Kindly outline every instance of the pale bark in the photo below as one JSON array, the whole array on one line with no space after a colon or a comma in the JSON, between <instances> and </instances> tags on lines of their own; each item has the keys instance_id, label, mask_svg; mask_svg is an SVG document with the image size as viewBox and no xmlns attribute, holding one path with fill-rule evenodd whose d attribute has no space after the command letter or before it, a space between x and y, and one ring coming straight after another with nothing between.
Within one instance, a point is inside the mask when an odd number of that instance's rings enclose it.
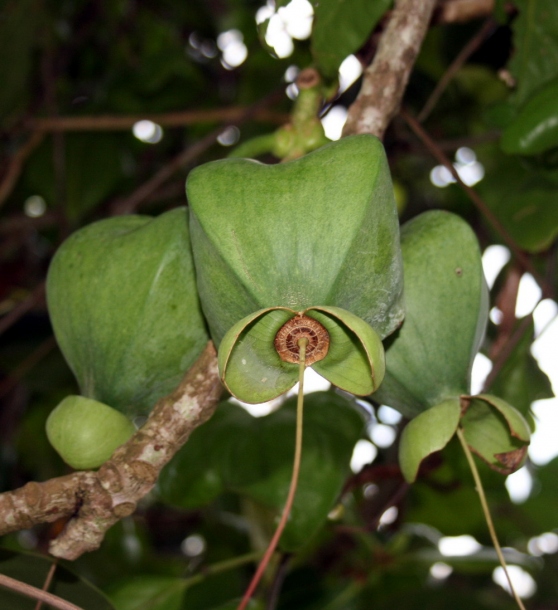
<instances>
[{"instance_id":1,"label":"pale bark","mask_svg":"<svg viewBox=\"0 0 558 610\"><path fill-rule=\"evenodd\" d=\"M392 119L398 112L407 83L431 19L436 0L396 0L395 6L385 29L382 33L376 54L370 66L365 70L361 89L357 98L350 108L343 135L369 133L381 138Z\"/></svg>"}]
</instances>

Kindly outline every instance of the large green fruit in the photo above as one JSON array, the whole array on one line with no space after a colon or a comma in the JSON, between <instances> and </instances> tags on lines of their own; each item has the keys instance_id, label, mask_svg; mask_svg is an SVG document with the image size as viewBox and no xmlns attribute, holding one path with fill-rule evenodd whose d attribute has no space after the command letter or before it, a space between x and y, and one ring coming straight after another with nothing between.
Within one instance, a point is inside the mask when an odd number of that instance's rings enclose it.
<instances>
[{"instance_id":1,"label":"large green fruit","mask_svg":"<svg viewBox=\"0 0 558 610\"><path fill-rule=\"evenodd\" d=\"M147 412L159 398L171 391L201 352L208 338L198 300L189 240L187 213L185 208L171 210L155 219L147 216L127 216L111 218L94 223L72 234L56 253L48 273L47 286L48 307L57 340L63 353L78 381L83 395L100 401L128 414Z\"/></svg>"},{"instance_id":2,"label":"large green fruit","mask_svg":"<svg viewBox=\"0 0 558 610\"><path fill-rule=\"evenodd\" d=\"M371 135L358 135L331 143L295 161L270 166L244 159L230 159L209 163L192 171L186 184L191 213L192 240L200 297L213 339L218 346L221 377L232 394L249 403L272 399L292 387L298 378L296 344L287 361L274 349L274 341L290 325L300 321L302 332L314 332L308 327L319 321L318 334L329 334L329 352L308 363L335 385L358 395L375 391L383 375L383 350L380 339L392 333L403 321L402 289L403 285L398 219L388 164L381 141ZM311 341L306 355L314 348Z\"/></svg>"},{"instance_id":3,"label":"large green fruit","mask_svg":"<svg viewBox=\"0 0 558 610\"><path fill-rule=\"evenodd\" d=\"M488 316L488 293L483 273L480 249L475 235L467 223L454 214L441 211L431 211L414 218L402 227L401 242L404 264L406 318L402 328L386 342L386 373L383 384L374 398L397 409L407 417L412 417L450 398L469 393L470 375L473 361L482 341Z\"/></svg>"}]
</instances>

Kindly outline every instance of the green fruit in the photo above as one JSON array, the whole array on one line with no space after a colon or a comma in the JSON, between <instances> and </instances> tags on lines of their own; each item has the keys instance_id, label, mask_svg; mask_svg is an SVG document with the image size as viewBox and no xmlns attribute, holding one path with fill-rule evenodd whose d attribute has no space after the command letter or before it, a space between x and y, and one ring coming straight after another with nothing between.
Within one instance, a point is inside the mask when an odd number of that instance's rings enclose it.
<instances>
[{"instance_id":1,"label":"green fruit","mask_svg":"<svg viewBox=\"0 0 558 610\"><path fill-rule=\"evenodd\" d=\"M46 430L49 441L65 462L74 468L79 470L97 468L110 458L115 449L127 441L135 431L135 427L130 420L119 412L105 404L80 396L69 396L62 401L52 412L47 420Z\"/></svg>"},{"instance_id":2,"label":"green fruit","mask_svg":"<svg viewBox=\"0 0 558 610\"><path fill-rule=\"evenodd\" d=\"M469 393L470 371L483 337L488 315L488 293L483 273L480 249L475 235L468 224L456 215L441 211L432 211L420 215L402 226L401 241L404 265L406 318L400 330L386 342L386 373L383 384L373 398L397 409L407 417L412 417L450 398Z\"/></svg>"},{"instance_id":3,"label":"green fruit","mask_svg":"<svg viewBox=\"0 0 558 610\"><path fill-rule=\"evenodd\" d=\"M170 211L154 219L147 216L127 216L111 218L86 226L69 237L56 253L48 273L47 286L48 307L57 340L65 357L78 380L82 394L108 404L128 414L147 413L159 398L171 392L204 348L208 338L198 299L189 241L188 220L185 208Z\"/></svg>"},{"instance_id":4,"label":"green fruit","mask_svg":"<svg viewBox=\"0 0 558 610\"><path fill-rule=\"evenodd\" d=\"M501 142L501 147L503 151L509 154L534 155L539 154L551 148L558 146L558 78L546 84L521 107L517 116L506 128L503 132Z\"/></svg>"},{"instance_id":5,"label":"green fruit","mask_svg":"<svg viewBox=\"0 0 558 610\"><path fill-rule=\"evenodd\" d=\"M356 395L373 391L380 383L384 357L380 339L392 333L403 321L401 256L398 219L389 169L381 141L371 135L359 135L333 142L295 161L268 166L246 159L228 159L199 166L188 176L187 191L191 213L191 232L200 298L219 356L223 381L236 396L247 402L267 401L289 389L297 380L297 364L292 359L282 364L273 350L274 339L281 325L304 313L326 326L332 341L331 353L315 365L320 374Z\"/></svg>"}]
</instances>

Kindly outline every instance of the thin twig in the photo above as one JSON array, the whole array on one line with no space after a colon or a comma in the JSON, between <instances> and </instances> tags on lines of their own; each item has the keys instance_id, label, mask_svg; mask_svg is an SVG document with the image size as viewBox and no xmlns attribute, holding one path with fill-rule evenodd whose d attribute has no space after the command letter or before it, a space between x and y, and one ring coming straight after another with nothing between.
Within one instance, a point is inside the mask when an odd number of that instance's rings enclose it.
<instances>
[{"instance_id":1,"label":"thin twig","mask_svg":"<svg viewBox=\"0 0 558 610\"><path fill-rule=\"evenodd\" d=\"M10 589L28 597L44 601L46 603L60 610L83 610L83 609L57 596L2 574L0 574L0 586Z\"/></svg>"},{"instance_id":2,"label":"thin twig","mask_svg":"<svg viewBox=\"0 0 558 610\"><path fill-rule=\"evenodd\" d=\"M164 166L151 178L137 189L129 196L123 200L117 201L111 206L113 215L132 213L140 203L152 196L155 191L179 170L193 161L213 145L222 131L221 127L214 130L190 147L183 151ZM250 119L261 110L276 100L281 93L276 90L263 99L246 108L242 108L233 118L228 118L228 124L239 125Z\"/></svg>"},{"instance_id":3,"label":"thin twig","mask_svg":"<svg viewBox=\"0 0 558 610\"><path fill-rule=\"evenodd\" d=\"M199 573L184 579L183 583L185 587L191 587L204 581L207 577L225 572L257 561L261 558L262 554L260 551L256 551L235 557L201 568Z\"/></svg>"},{"instance_id":4,"label":"thin twig","mask_svg":"<svg viewBox=\"0 0 558 610\"><path fill-rule=\"evenodd\" d=\"M50 588L57 566L56 561L51 564L49 569L43 585L42 590L46 592ZM43 599L38 599L34 610L41 610L43 603Z\"/></svg>"},{"instance_id":5,"label":"thin twig","mask_svg":"<svg viewBox=\"0 0 558 610\"><path fill-rule=\"evenodd\" d=\"M378 529L381 518L386 511L393 506L397 506L405 496L411 486L404 481L398 484L398 485L388 499L376 513L373 519L366 523L365 527L340 525L335 527L336 532L340 532L354 534L364 534L372 532Z\"/></svg>"},{"instance_id":6,"label":"thin twig","mask_svg":"<svg viewBox=\"0 0 558 610\"><path fill-rule=\"evenodd\" d=\"M513 333L516 326L517 319L515 314L520 283L523 273L518 266L514 264L507 269L504 283L496 297L495 301L495 305L500 311L502 315L498 323L497 334L490 347L488 354L489 358L493 361L497 359L500 350L504 348Z\"/></svg>"},{"instance_id":7,"label":"thin twig","mask_svg":"<svg viewBox=\"0 0 558 610\"><path fill-rule=\"evenodd\" d=\"M202 154L213 145L222 131L222 127L213 131L197 142L180 153L160 169L157 173L144 183L125 199L117 201L112 205L112 215L117 215L132 213L143 201L147 199L178 170L192 161L197 157Z\"/></svg>"},{"instance_id":8,"label":"thin twig","mask_svg":"<svg viewBox=\"0 0 558 610\"><path fill-rule=\"evenodd\" d=\"M33 307L44 299L45 291L45 282L42 282L22 301L0 320L0 335L1 335L24 315L33 308Z\"/></svg>"},{"instance_id":9,"label":"thin twig","mask_svg":"<svg viewBox=\"0 0 558 610\"><path fill-rule=\"evenodd\" d=\"M218 123L235 122L240 119L249 108L245 107L231 107L218 109L185 111L160 114L149 113L138 115L117 116L113 115L33 118L28 120L26 126L31 129L52 132L79 131L125 131L131 129L134 124L142 120L149 120L165 128L182 127L202 123ZM283 124L289 120L289 114L274 111L261 107L250 115L251 120L275 124Z\"/></svg>"},{"instance_id":10,"label":"thin twig","mask_svg":"<svg viewBox=\"0 0 558 610\"><path fill-rule=\"evenodd\" d=\"M492 542L497 554L498 558L503 569L511 592L517 604L521 610L526 610L514 587L508 571L507 565L501 549L489 508L480 476L473 457L462 430L459 426L456 433L467 459L475 484Z\"/></svg>"},{"instance_id":11,"label":"thin twig","mask_svg":"<svg viewBox=\"0 0 558 610\"><path fill-rule=\"evenodd\" d=\"M436 105L445 90L455 75L466 62L469 58L480 46L491 31L495 28L495 21L490 17L484 23L477 33L472 37L455 58L443 75L432 92L418 116L417 119L420 123L424 122Z\"/></svg>"},{"instance_id":12,"label":"thin twig","mask_svg":"<svg viewBox=\"0 0 558 610\"><path fill-rule=\"evenodd\" d=\"M281 558L279 565L275 573L270 589L266 606L266 610L276 610L279 601L281 590L282 588L289 569L289 565L293 555L284 554Z\"/></svg>"},{"instance_id":13,"label":"thin twig","mask_svg":"<svg viewBox=\"0 0 558 610\"><path fill-rule=\"evenodd\" d=\"M551 294L552 290L548 286L546 280L539 273L530 260L515 242L496 216L484 201L473 188L465 184L450 160L415 118L402 108L400 113L403 118L411 129L424 144L433 156L443 165L448 169L455 180L468 196L471 201L484 216L511 250L517 260L525 270L530 272L537 281L545 294Z\"/></svg>"},{"instance_id":14,"label":"thin twig","mask_svg":"<svg viewBox=\"0 0 558 610\"><path fill-rule=\"evenodd\" d=\"M24 145L19 148L12 158L10 163L0 185L0 206L4 203L11 193L16 184L21 173L25 162L32 153L40 144L43 140L45 135L43 131L35 131L29 138Z\"/></svg>"}]
</instances>

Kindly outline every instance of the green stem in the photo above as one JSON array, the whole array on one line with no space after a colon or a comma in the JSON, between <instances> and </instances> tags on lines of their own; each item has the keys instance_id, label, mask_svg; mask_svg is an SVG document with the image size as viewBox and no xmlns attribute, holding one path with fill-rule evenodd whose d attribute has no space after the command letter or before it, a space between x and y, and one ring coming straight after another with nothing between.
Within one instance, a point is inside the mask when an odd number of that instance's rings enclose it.
<instances>
[{"instance_id":1,"label":"green stem","mask_svg":"<svg viewBox=\"0 0 558 610\"><path fill-rule=\"evenodd\" d=\"M245 158L252 158L272 151L275 144L275 132L273 133L255 137L240 144L229 153L228 158L234 158L238 157Z\"/></svg>"},{"instance_id":2,"label":"green stem","mask_svg":"<svg viewBox=\"0 0 558 610\"><path fill-rule=\"evenodd\" d=\"M482 508L492 541L501 565L503 569L511 591L514 598L517 604L521 610L526 610L514 587L508 571L506 562L498 540L497 536L480 476L472 454L467 444L462 428L457 428L457 435L465 454L471 470L479 497Z\"/></svg>"},{"instance_id":3,"label":"green stem","mask_svg":"<svg viewBox=\"0 0 558 610\"><path fill-rule=\"evenodd\" d=\"M302 452L303 414L303 405L304 399L303 392L303 388L306 354L306 349L308 342L308 338L301 338L298 343L300 349L299 356L299 385L297 403L295 451L292 475L287 499L278 525L275 532L255 573L237 609L238 610L244 610L249 602L276 548L288 519L293 504L298 482Z\"/></svg>"},{"instance_id":4,"label":"green stem","mask_svg":"<svg viewBox=\"0 0 558 610\"><path fill-rule=\"evenodd\" d=\"M349 604L363 588L363 584L357 581L353 581L336 597L332 601L327 604L323 610L341 610L347 607Z\"/></svg>"},{"instance_id":5,"label":"green stem","mask_svg":"<svg viewBox=\"0 0 558 610\"><path fill-rule=\"evenodd\" d=\"M200 573L185 579L182 581L182 585L185 589L203 581L206 577L221 573L256 561L262 557L262 551L255 551L230 559L222 561L200 569Z\"/></svg>"}]
</instances>

